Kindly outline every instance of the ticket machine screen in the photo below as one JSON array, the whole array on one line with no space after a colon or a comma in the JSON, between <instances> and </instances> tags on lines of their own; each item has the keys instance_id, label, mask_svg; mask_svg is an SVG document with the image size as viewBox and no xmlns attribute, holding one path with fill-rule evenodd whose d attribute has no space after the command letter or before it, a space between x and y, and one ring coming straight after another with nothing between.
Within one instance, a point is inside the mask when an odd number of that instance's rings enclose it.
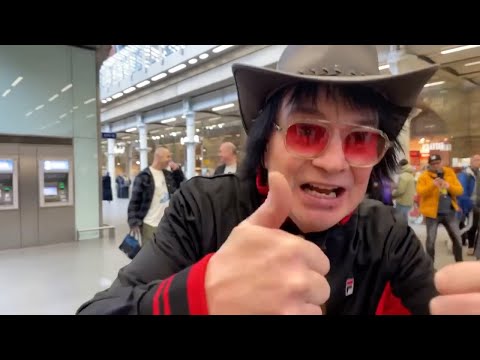
<instances>
[{"instance_id":1,"label":"ticket machine screen","mask_svg":"<svg viewBox=\"0 0 480 360\"><path fill-rule=\"evenodd\" d=\"M43 193L45 203L58 202L68 202L68 173L45 173L44 176L44 184Z\"/></svg>"},{"instance_id":2,"label":"ticket machine screen","mask_svg":"<svg viewBox=\"0 0 480 360\"><path fill-rule=\"evenodd\" d=\"M13 160L0 160L0 206L10 206L14 204L14 170Z\"/></svg>"},{"instance_id":3,"label":"ticket machine screen","mask_svg":"<svg viewBox=\"0 0 480 360\"><path fill-rule=\"evenodd\" d=\"M40 166L41 178L40 187L40 206L66 206L73 205L73 193L71 187L72 177L71 160L46 159L41 161Z\"/></svg>"}]
</instances>

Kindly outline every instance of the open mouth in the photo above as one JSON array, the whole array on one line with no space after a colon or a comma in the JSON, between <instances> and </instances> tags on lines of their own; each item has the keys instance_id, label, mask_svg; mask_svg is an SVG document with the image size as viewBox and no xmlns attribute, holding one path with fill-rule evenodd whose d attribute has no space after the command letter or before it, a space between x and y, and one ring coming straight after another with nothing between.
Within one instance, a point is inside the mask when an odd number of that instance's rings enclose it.
<instances>
[{"instance_id":1,"label":"open mouth","mask_svg":"<svg viewBox=\"0 0 480 360\"><path fill-rule=\"evenodd\" d=\"M306 193L312 196L322 199L334 199L341 196L345 191L345 189L341 187L323 187L319 185L315 185L308 183L301 185L301 189Z\"/></svg>"}]
</instances>

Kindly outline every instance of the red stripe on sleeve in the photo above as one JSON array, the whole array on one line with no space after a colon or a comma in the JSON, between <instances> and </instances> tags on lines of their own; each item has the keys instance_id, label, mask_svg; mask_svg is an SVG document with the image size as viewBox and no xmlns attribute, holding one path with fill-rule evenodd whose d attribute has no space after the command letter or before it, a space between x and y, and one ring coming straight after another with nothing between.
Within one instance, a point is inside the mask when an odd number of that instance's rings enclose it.
<instances>
[{"instance_id":1,"label":"red stripe on sleeve","mask_svg":"<svg viewBox=\"0 0 480 360\"><path fill-rule=\"evenodd\" d=\"M162 295L163 296L164 310L164 315L171 315L171 311L168 292L172 281L174 276L172 276L166 280L165 281L166 283L165 288Z\"/></svg>"},{"instance_id":2,"label":"red stripe on sleeve","mask_svg":"<svg viewBox=\"0 0 480 360\"><path fill-rule=\"evenodd\" d=\"M157 290L154 295L153 304L153 315L160 315L160 295L162 290L165 285L165 281L162 281L159 285Z\"/></svg>"},{"instance_id":3,"label":"red stripe on sleeve","mask_svg":"<svg viewBox=\"0 0 480 360\"><path fill-rule=\"evenodd\" d=\"M385 287L380 300L377 306L375 315L411 315L411 313L403 304L400 299L395 296L392 292L391 286L389 282L388 282Z\"/></svg>"},{"instance_id":4,"label":"red stripe on sleeve","mask_svg":"<svg viewBox=\"0 0 480 360\"><path fill-rule=\"evenodd\" d=\"M189 311L190 315L208 315L208 306L206 297L205 284L205 275L208 263L213 253L207 255L201 260L192 266L188 275L187 284L187 298L189 306Z\"/></svg>"}]
</instances>

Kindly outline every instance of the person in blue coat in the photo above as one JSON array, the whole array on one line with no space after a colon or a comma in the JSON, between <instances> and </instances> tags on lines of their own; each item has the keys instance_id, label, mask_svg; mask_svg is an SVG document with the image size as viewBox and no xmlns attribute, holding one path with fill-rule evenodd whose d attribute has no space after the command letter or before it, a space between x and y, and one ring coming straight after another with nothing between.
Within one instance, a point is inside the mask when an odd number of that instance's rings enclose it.
<instances>
[{"instance_id":1,"label":"person in blue coat","mask_svg":"<svg viewBox=\"0 0 480 360\"><path fill-rule=\"evenodd\" d=\"M473 210L473 203L472 196L474 191L475 185L475 176L471 173L470 168L467 168L457 174L457 176L464 190L463 194L457 198L458 204L461 209L461 213L459 213L460 221L460 227L463 228L465 227L465 222L468 217L469 213ZM466 245L468 238L468 232L464 232L462 235L462 241L463 245ZM469 244L469 248L473 249L473 244Z\"/></svg>"}]
</instances>

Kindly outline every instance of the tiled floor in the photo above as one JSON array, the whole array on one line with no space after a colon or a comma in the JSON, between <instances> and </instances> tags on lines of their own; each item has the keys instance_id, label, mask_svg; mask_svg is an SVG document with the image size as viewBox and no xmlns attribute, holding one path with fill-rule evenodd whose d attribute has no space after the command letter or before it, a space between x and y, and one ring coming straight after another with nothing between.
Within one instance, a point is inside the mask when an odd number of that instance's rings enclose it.
<instances>
[{"instance_id":1,"label":"tiled floor","mask_svg":"<svg viewBox=\"0 0 480 360\"><path fill-rule=\"evenodd\" d=\"M116 225L116 239L88 240L72 243L5 251L0 252L0 283L2 287L0 294L0 314L74 314L80 305L91 297L97 292L109 286L116 277L118 270L129 262L128 258L118 250L118 246L128 230L126 219L128 200L120 199L110 203L104 202L104 223ZM441 226L438 231L436 267L439 268L453 261L453 256L446 246L447 233ZM420 238L425 239L425 225L417 225L413 227ZM472 257L465 256L465 260L474 260Z\"/></svg>"}]
</instances>

